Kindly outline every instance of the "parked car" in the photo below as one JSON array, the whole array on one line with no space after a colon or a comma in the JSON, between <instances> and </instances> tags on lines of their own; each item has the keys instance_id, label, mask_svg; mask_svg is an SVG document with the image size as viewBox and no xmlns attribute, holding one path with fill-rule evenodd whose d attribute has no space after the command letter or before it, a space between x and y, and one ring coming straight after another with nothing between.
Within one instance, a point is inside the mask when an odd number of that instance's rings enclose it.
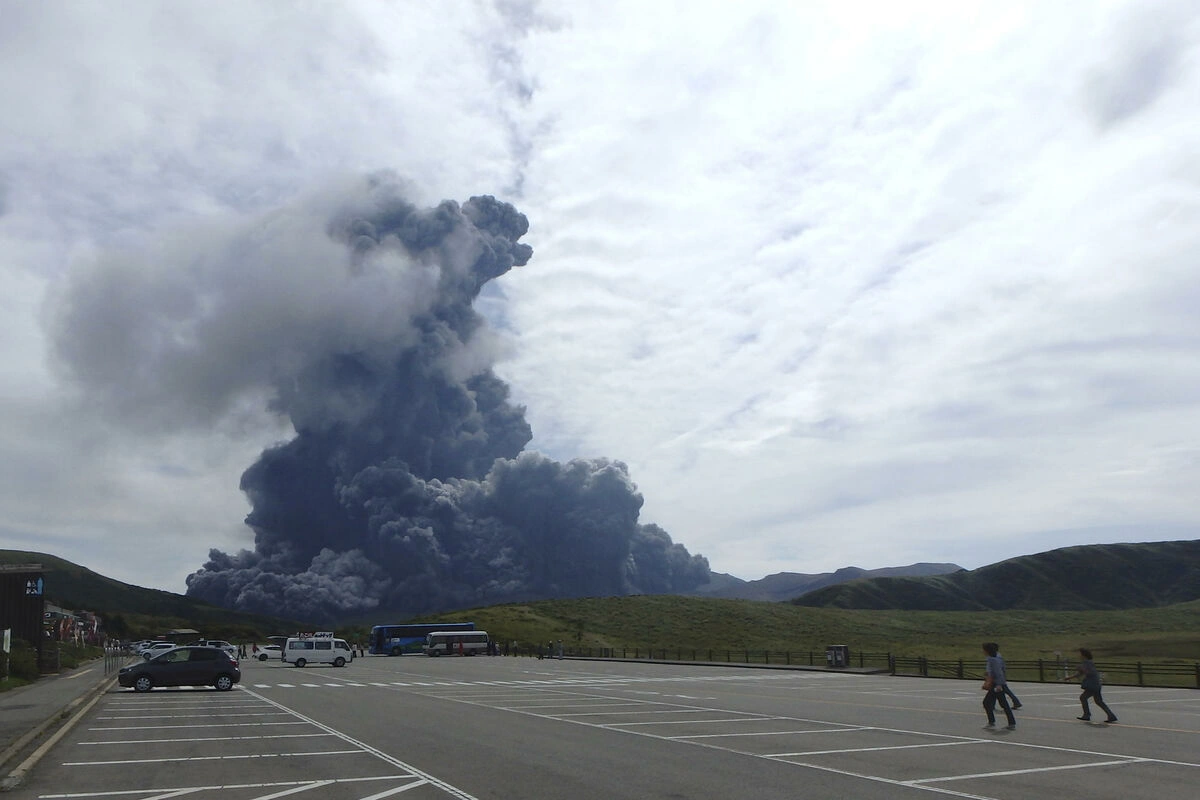
<instances>
[{"instance_id":1,"label":"parked car","mask_svg":"<svg viewBox=\"0 0 1200 800\"><path fill-rule=\"evenodd\" d=\"M241 672L237 662L221 649L210 647L184 646L171 649L143 662L122 668L118 675L118 681L121 686L134 689L138 692L147 692L157 686L212 686L221 691L227 691L241 680Z\"/></svg>"},{"instance_id":2,"label":"parked car","mask_svg":"<svg viewBox=\"0 0 1200 800\"><path fill-rule=\"evenodd\" d=\"M167 651L177 647L176 643L165 641L156 641L148 644L140 649L139 653L144 659L148 659Z\"/></svg>"},{"instance_id":3,"label":"parked car","mask_svg":"<svg viewBox=\"0 0 1200 800\"><path fill-rule=\"evenodd\" d=\"M223 650L236 660L238 657L239 650L236 646L224 640L201 640L193 643L194 646L203 646L216 647Z\"/></svg>"},{"instance_id":4,"label":"parked car","mask_svg":"<svg viewBox=\"0 0 1200 800\"><path fill-rule=\"evenodd\" d=\"M257 655L258 660L265 661L275 658L281 658L282 652L282 648L278 645L266 645L259 648L259 651Z\"/></svg>"}]
</instances>

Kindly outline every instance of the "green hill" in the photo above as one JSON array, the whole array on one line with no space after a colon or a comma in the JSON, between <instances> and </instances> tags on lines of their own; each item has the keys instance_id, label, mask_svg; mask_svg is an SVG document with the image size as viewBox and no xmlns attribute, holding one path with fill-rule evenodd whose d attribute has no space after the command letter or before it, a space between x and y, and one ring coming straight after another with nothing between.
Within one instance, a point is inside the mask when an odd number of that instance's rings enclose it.
<instances>
[{"instance_id":1,"label":"green hill","mask_svg":"<svg viewBox=\"0 0 1200 800\"><path fill-rule=\"evenodd\" d=\"M111 635L122 637L156 636L171 628L195 628L206 636L234 641L261 640L268 634L297 630L302 625L270 617L236 612L214 606L171 592L134 586L100 575L84 567L48 554L26 551L0 550L0 564L41 564L45 578L45 595L47 600L68 610L84 610L96 613L105 621Z\"/></svg>"},{"instance_id":2,"label":"green hill","mask_svg":"<svg viewBox=\"0 0 1200 800\"><path fill-rule=\"evenodd\" d=\"M1100 610L1160 607L1200 599L1200 540L1147 543L1076 546L1011 559L973 570L928 577L885 577L854 580L814 591L790 601L800 606L854 609L948 610L1000 610L1019 609Z\"/></svg>"}]
</instances>

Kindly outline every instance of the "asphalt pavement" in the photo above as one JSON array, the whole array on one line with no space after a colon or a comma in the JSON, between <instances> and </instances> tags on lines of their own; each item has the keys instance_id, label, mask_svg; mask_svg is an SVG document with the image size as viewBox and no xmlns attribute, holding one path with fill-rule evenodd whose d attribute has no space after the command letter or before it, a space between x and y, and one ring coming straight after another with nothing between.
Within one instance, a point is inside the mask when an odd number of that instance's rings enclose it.
<instances>
[{"instance_id":1,"label":"asphalt pavement","mask_svg":"<svg viewBox=\"0 0 1200 800\"><path fill-rule=\"evenodd\" d=\"M101 658L55 675L44 676L35 683L0 693L0 792L18 783L21 775L30 768L42 750L71 719L114 684L117 673L104 674L105 661Z\"/></svg>"},{"instance_id":2,"label":"asphalt pavement","mask_svg":"<svg viewBox=\"0 0 1200 800\"><path fill-rule=\"evenodd\" d=\"M843 797L858 800L918 800L930 794L984 800L1083 795L1092 800L1193 796L1200 765L1195 756L1200 691L1114 686L1108 699L1122 718L1117 725L1078 722L1078 687L1055 683L1017 685L1023 704L1017 728L985 727L978 680L863 675L841 670L515 658L414 658L361 658L343 668L244 661L242 682L232 693L193 687L140 693L111 687L100 664L48 680L49 711L76 701L65 722L42 735L4 769L13 800L100 800L121 796L263 800L316 790L324 800L359 800L399 795L411 798L633 800L740 796L752 790L756 798ZM33 698L24 691L0 701L0 721L6 708L34 721Z\"/></svg>"}]
</instances>

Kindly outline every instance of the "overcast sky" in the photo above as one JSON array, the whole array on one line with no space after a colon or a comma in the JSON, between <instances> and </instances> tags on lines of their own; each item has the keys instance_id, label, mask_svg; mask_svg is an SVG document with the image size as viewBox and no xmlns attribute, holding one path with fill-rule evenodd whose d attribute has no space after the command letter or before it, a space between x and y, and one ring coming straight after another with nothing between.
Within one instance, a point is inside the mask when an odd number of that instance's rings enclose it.
<instances>
[{"instance_id":1,"label":"overcast sky","mask_svg":"<svg viewBox=\"0 0 1200 800\"><path fill-rule=\"evenodd\" d=\"M253 394L192 414L118 407L85 379L119 343L71 341L62 321L80 276L117 261L132 269L183 270L215 231L255 225L364 173L391 169L410 182L416 203L492 194L528 216L532 260L491 284L477 307L494 325L503 355L496 367L533 427L532 448L556 459L607 457L625 462L645 501L641 514L720 571L743 577L937 561L971 567L1073 544L1200 538L1200 12L1191 0L1112 2L566 2L44 3L0 2L0 549L46 551L122 581L179 592L213 547L231 552L254 545L238 480L263 450L291 433ZM114 303L137 307L139 278L127 272L128 286L110 285ZM321 298L285 297L302 314Z\"/></svg>"}]
</instances>

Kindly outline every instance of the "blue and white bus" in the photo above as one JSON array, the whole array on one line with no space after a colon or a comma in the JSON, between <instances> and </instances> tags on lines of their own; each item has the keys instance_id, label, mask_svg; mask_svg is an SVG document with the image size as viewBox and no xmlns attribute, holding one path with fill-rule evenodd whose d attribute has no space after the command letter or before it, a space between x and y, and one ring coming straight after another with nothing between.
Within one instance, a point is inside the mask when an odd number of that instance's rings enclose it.
<instances>
[{"instance_id":1,"label":"blue and white bus","mask_svg":"<svg viewBox=\"0 0 1200 800\"><path fill-rule=\"evenodd\" d=\"M368 652L377 655L389 655L422 654L428 633L451 631L472 631L476 629L473 622L433 622L407 624L377 625L372 628L369 639Z\"/></svg>"}]
</instances>

